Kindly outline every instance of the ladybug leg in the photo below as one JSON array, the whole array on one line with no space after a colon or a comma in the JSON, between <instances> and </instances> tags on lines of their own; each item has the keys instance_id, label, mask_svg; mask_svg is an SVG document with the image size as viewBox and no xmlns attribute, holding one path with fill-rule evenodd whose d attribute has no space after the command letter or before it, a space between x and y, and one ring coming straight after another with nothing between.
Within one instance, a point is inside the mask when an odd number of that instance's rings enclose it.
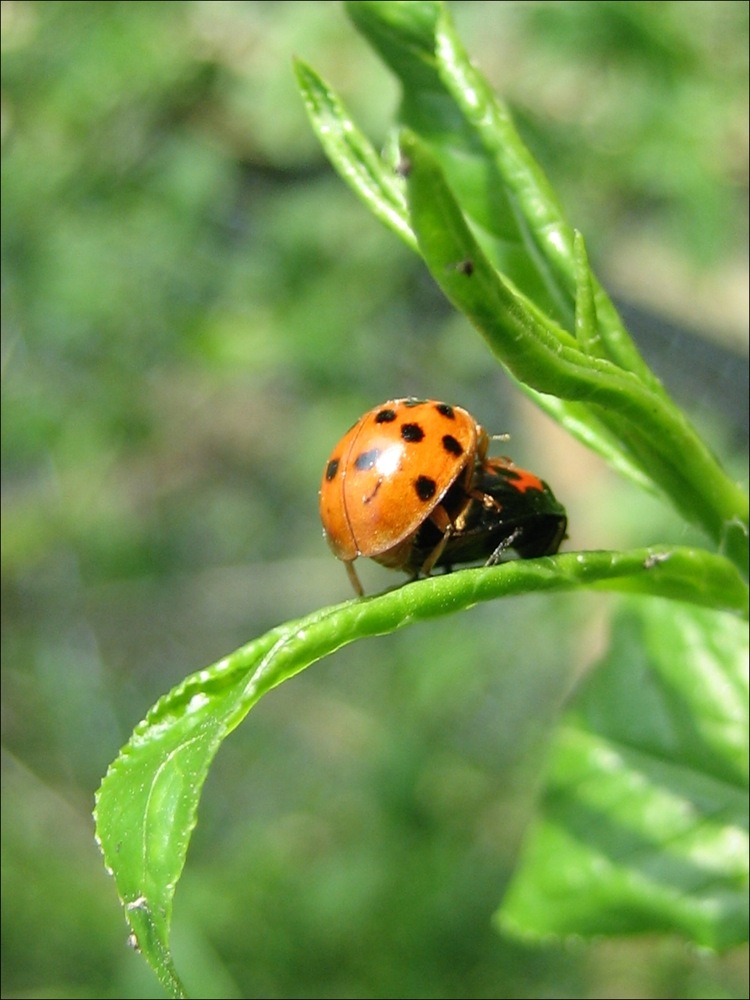
<instances>
[{"instance_id":1,"label":"ladybug leg","mask_svg":"<svg viewBox=\"0 0 750 1000\"><path fill-rule=\"evenodd\" d=\"M502 511L502 505L493 497L488 494L478 490L468 490L468 496L480 503L487 510L494 510L498 512Z\"/></svg>"},{"instance_id":2,"label":"ladybug leg","mask_svg":"<svg viewBox=\"0 0 750 1000\"><path fill-rule=\"evenodd\" d=\"M481 465L484 461L487 455L492 438L482 426L477 427L478 432L476 448L476 456L474 464ZM469 470L470 474L474 472L470 465Z\"/></svg>"},{"instance_id":3,"label":"ladybug leg","mask_svg":"<svg viewBox=\"0 0 750 1000\"><path fill-rule=\"evenodd\" d=\"M497 546L485 563L487 567L496 565L500 560L505 551L512 547L522 533L523 530L521 526L518 526L505 538Z\"/></svg>"},{"instance_id":4,"label":"ladybug leg","mask_svg":"<svg viewBox=\"0 0 750 1000\"><path fill-rule=\"evenodd\" d=\"M503 508L493 497L479 490L470 488L471 475L473 471L470 466L467 470L463 491L464 497L460 509L449 512L443 504L437 506L430 515L430 519L441 532L441 538L422 565L420 572L425 576L431 575L432 570L442 554L448 542L454 533L462 530L465 514L470 505L471 500L481 503L486 509L499 511Z\"/></svg>"},{"instance_id":5,"label":"ladybug leg","mask_svg":"<svg viewBox=\"0 0 750 1000\"><path fill-rule=\"evenodd\" d=\"M364 596L364 592L353 562L345 560L344 563L348 577L357 596Z\"/></svg>"},{"instance_id":6,"label":"ladybug leg","mask_svg":"<svg viewBox=\"0 0 750 1000\"><path fill-rule=\"evenodd\" d=\"M445 508L441 504L431 513L430 518L442 533L440 540L430 553L421 568L421 573L425 576L430 576L431 572L444 549L455 528L454 524Z\"/></svg>"}]
</instances>

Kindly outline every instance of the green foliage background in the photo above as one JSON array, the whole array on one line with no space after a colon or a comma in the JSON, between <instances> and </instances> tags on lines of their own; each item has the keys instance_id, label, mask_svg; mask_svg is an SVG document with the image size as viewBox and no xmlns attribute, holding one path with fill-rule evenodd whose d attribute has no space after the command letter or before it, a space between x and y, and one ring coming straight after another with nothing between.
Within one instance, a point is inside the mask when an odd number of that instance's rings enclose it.
<instances>
[{"instance_id":1,"label":"green foliage background","mask_svg":"<svg viewBox=\"0 0 750 1000\"><path fill-rule=\"evenodd\" d=\"M364 409L391 396L428 395L464 404L493 431L513 434L507 449L550 481L570 514L570 548L690 541L672 515L615 477L520 398L429 282L417 260L374 223L324 162L296 92L290 57L300 54L333 81L371 135L381 133L396 100L394 85L335 4L286 2L42 3L3 3L3 983L4 997L160 997L146 965L126 948L123 916L92 839L91 797L106 767L148 707L181 678L277 623L347 597L347 580L321 540L315 504L319 475L331 445ZM226 997L550 996L739 997L746 994L746 950L708 958L665 940L529 949L499 936L490 924L531 809L549 727L574 680L602 654L612 600L589 595L511 599L344 650L265 699L222 750L209 777L174 914L174 954L195 995ZM741 283L746 254L747 4L479 3L451 5L467 47L515 110L522 132L552 179L611 291L719 338L711 349L692 339L643 341L659 374L739 471L746 440L727 400L746 351ZM394 582L385 570L362 568L369 590ZM700 395L688 377L701 368Z\"/></svg>"}]
</instances>

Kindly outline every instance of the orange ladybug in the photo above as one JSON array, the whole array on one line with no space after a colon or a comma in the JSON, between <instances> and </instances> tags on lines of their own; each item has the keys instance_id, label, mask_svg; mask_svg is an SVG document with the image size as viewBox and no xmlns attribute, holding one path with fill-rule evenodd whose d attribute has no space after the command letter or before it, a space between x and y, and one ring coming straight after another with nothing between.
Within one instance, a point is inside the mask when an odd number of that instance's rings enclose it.
<instances>
[{"instance_id":1,"label":"orange ladybug","mask_svg":"<svg viewBox=\"0 0 750 1000\"><path fill-rule=\"evenodd\" d=\"M565 532L565 514L544 483L503 459L486 459L490 436L465 409L439 401L405 398L389 401L367 412L342 438L327 461L320 489L320 512L326 538L335 555L343 561L356 594L364 593L353 563L358 556L367 556L390 568L428 575L437 564L446 566L488 557L497 562L505 549L513 548L521 555L538 555L556 551ZM510 499L510 518L502 517ZM533 502L524 499L526 492L537 497ZM534 528L541 539L534 545Z\"/></svg>"},{"instance_id":2,"label":"orange ladybug","mask_svg":"<svg viewBox=\"0 0 750 1000\"><path fill-rule=\"evenodd\" d=\"M430 518L443 538L450 528L450 518L440 503L451 486L460 479L468 491L478 455L484 458L490 441L486 433L466 410L437 401L406 398L387 402L367 412L342 438L327 461L320 491L320 511L326 537L336 556L344 562L355 592L364 593L352 562L360 555L372 558L386 566L400 568L407 564L413 539L420 526ZM423 568L428 574L434 562Z\"/></svg>"}]
</instances>

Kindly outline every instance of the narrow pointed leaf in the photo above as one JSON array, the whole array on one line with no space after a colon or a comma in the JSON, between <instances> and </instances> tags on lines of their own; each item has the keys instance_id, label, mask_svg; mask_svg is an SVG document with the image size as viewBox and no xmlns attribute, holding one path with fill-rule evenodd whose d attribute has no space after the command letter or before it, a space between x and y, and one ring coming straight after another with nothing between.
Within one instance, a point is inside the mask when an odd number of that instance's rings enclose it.
<instances>
[{"instance_id":1,"label":"narrow pointed leaf","mask_svg":"<svg viewBox=\"0 0 750 1000\"><path fill-rule=\"evenodd\" d=\"M367 138L354 123L338 97L309 66L297 59L295 69L300 90L312 125L330 162L375 216L386 225L413 250L417 250L416 240L409 223L402 183L397 178L393 169L387 166Z\"/></svg>"}]
</instances>

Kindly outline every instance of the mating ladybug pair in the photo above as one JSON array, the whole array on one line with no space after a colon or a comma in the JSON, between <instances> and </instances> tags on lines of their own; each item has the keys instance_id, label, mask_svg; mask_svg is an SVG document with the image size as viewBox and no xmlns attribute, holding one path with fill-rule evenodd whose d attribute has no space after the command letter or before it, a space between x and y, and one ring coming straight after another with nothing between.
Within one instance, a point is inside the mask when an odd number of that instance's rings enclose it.
<instances>
[{"instance_id":1,"label":"mating ladybug pair","mask_svg":"<svg viewBox=\"0 0 750 1000\"><path fill-rule=\"evenodd\" d=\"M320 491L320 511L326 537L335 555L343 561L357 595L364 593L353 563L358 556L370 557L383 565L416 575L429 575L434 568L484 560L488 566L497 563L509 548L525 559L556 553L568 527L566 513L545 483L530 472L518 468L507 458L487 458L490 436L465 409L438 401L407 398L387 402L367 412L341 439L326 464Z\"/></svg>"}]
</instances>

